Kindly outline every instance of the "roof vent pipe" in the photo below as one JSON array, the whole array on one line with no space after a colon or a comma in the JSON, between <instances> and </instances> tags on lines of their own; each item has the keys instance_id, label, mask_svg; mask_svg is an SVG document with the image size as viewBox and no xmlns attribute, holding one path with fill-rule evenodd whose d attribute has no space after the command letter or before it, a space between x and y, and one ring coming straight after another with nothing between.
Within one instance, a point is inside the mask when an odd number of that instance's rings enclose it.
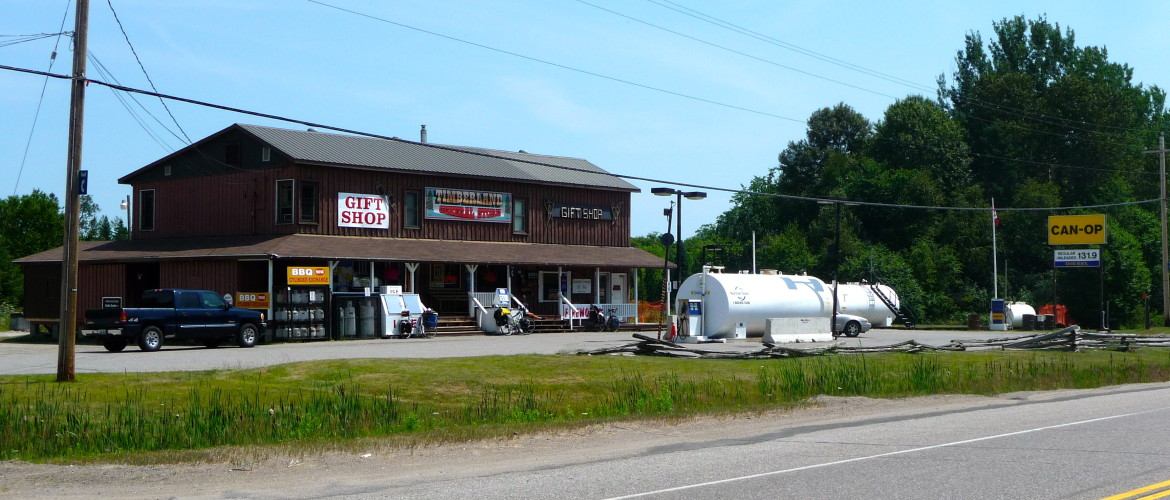
<instances>
[{"instance_id":1,"label":"roof vent pipe","mask_svg":"<svg viewBox=\"0 0 1170 500\"><path fill-rule=\"evenodd\" d=\"M422 126L421 124L420 138L420 142L424 144L428 143L427 142L427 137L426 126L424 123Z\"/></svg>"}]
</instances>

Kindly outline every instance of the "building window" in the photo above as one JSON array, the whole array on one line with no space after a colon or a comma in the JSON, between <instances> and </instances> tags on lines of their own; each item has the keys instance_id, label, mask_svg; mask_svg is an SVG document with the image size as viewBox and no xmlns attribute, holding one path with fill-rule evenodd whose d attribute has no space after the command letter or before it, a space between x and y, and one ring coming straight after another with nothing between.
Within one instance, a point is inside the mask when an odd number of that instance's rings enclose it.
<instances>
[{"instance_id":1,"label":"building window","mask_svg":"<svg viewBox=\"0 0 1170 500\"><path fill-rule=\"evenodd\" d=\"M422 196L420 190L406 190L404 198L404 208L403 212L404 222L404 227L416 229L420 227L421 219L421 210L422 206L421 201Z\"/></svg>"},{"instance_id":2,"label":"building window","mask_svg":"<svg viewBox=\"0 0 1170 500\"><path fill-rule=\"evenodd\" d=\"M155 202L155 190L140 190L138 207L139 209L138 219L139 223L139 230L144 231L151 231L155 230L156 209Z\"/></svg>"},{"instance_id":3,"label":"building window","mask_svg":"<svg viewBox=\"0 0 1170 500\"><path fill-rule=\"evenodd\" d=\"M271 148L267 146L263 146L261 151L262 155L261 162L269 162L271 159Z\"/></svg>"},{"instance_id":4,"label":"building window","mask_svg":"<svg viewBox=\"0 0 1170 500\"><path fill-rule=\"evenodd\" d=\"M567 288L567 284L572 282L571 277L571 273L567 272L560 274L558 272L540 271L538 287L539 289L539 301L543 303L554 302L559 302L560 293L564 290L564 296L569 296ZM562 277L564 281L561 281Z\"/></svg>"},{"instance_id":5,"label":"building window","mask_svg":"<svg viewBox=\"0 0 1170 500\"><path fill-rule=\"evenodd\" d=\"M301 181L299 196L299 221L303 223L314 223L318 222L318 201L319 185L317 181Z\"/></svg>"},{"instance_id":6,"label":"building window","mask_svg":"<svg viewBox=\"0 0 1170 500\"><path fill-rule=\"evenodd\" d=\"M526 209L526 198L513 198L512 208L513 228L513 232L517 234L528 234L528 221Z\"/></svg>"},{"instance_id":7,"label":"building window","mask_svg":"<svg viewBox=\"0 0 1170 500\"><path fill-rule=\"evenodd\" d=\"M276 193L276 224L290 224L294 222L293 214L294 208L294 181L290 179L277 180Z\"/></svg>"},{"instance_id":8,"label":"building window","mask_svg":"<svg viewBox=\"0 0 1170 500\"><path fill-rule=\"evenodd\" d=\"M241 146L239 142L231 142L226 145L225 152L225 163L230 166L236 167L240 166L241 160L240 150Z\"/></svg>"}]
</instances>

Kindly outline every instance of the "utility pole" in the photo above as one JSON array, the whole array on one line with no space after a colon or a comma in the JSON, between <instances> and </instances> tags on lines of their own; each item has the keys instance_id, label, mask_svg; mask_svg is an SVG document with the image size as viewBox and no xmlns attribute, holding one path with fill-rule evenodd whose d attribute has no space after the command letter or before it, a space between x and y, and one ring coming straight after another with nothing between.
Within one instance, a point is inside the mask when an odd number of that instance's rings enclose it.
<instances>
[{"instance_id":1,"label":"utility pole","mask_svg":"<svg viewBox=\"0 0 1170 500\"><path fill-rule=\"evenodd\" d=\"M1158 150L1151 151L1147 150L1146 153L1159 153L1160 185L1161 227L1161 261L1160 265L1162 276L1162 310L1164 318L1164 326L1170 326L1170 266L1170 252L1168 252L1167 219L1167 188L1165 158L1167 150L1165 146L1164 133L1160 133Z\"/></svg>"},{"instance_id":2,"label":"utility pole","mask_svg":"<svg viewBox=\"0 0 1170 500\"><path fill-rule=\"evenodd\" d=\"M77 303L78 255L80 197L78 192L81 161L87 48L88 0L77 0L76 9L73 55L73 70L71 90L66 188L63 198L65 225L63 252L59 328L59 349L57 382L74 381L75 369L76 313Z\"/></svg>"}]
</instances>

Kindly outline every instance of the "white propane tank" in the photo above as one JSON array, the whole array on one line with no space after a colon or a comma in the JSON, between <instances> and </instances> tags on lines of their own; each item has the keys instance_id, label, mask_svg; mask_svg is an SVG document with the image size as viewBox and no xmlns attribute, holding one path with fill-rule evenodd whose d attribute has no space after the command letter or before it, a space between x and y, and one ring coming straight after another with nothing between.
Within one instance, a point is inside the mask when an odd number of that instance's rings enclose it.
<instances>
[{"instance_id":1,"label":"white propane tank","mask_svg":"<svg viewBox=\"0 0 1170 500\"><path fill-rule=\"evenodd\" d=\"M1023 315L1036 315L1035 309L1031 306L1022 302L1010 302L1006 304L1006 308L1010 313L1011 323L1013 328L1023 328Z\"/></svg>"},{"instance_id":2,"label":"white propane tank","mask_svg":"<svg viewBox=\"0 0 1170 500\"><path fill-rule=\"evenodd\" d=\"M346 303L341 313L342 321L342 335L348 337L352 337L356 336L355 311L352 301Z\"/></svg>"},{"instance_id":3,"label":"white propane tank","mask_svg":"<svg viewBox=\"0 0 1170 500\"><path fill-rule=\"evenodd\" d=\"M369 299L364 299L360 307L360 337L367 338L372 338L375 334L375 309L371 300Z\"/></svg>"},{"instance_id":4,"label":"white propane tank","mask_svg":"<svg viewBox=\"0 0 1170 500\"><path fill-rule=\"evenodd\" d=\"M893 327L894 313L875 292L875 287L895 308L900 308L901 304L896 291L887 285L881 284L855 283L841 283L838 287L838 311L842 314L849 314L863 317L876 327Z\"/></svg>"},{"instance_id":5,"label":"white propane tank","mask_svg":"<svg viewBox=\"0 0 1170 500\"><path fill-rule=\"evenodd\" d=\"M831 287L818 278L810 276L763 274L715 274L695 274L685 280L678 291L678 300L703 299L703 335L709 337L734 335L737 322L746 324L746 335L759 337L764 333L766 319L788 317L826 317L826 331L832 312L833 299Z\"/></svg>"}]
</instances>

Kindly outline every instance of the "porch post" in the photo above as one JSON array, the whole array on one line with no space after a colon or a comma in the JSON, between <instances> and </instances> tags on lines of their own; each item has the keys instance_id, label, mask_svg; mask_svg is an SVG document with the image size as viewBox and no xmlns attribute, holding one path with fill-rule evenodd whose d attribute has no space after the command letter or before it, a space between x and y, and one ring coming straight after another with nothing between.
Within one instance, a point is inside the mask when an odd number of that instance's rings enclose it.
<instances>
[{"instance_id":1,"label":"porch post","mask_svg":"<svg viewBox=\"0 0 1170 500\"><path fill-rule=\"evenodd\" d=\"M593 304L600 304L600 267L596 267L593 285L594 293L594 297Z\"/></svg>"},{"instance_id":2,"label":"porch post","mask_svg":"<svg viewBox=\"0 0 1170 500\"><path fill-rule=\"evenodd\" d=\"M408 282L410 286L408 291L411 293L417 293L416 286L416 272L419 266L419 263L404 263L407 270L409 274L409 278Z\"/></svg>"}]
</instances>

